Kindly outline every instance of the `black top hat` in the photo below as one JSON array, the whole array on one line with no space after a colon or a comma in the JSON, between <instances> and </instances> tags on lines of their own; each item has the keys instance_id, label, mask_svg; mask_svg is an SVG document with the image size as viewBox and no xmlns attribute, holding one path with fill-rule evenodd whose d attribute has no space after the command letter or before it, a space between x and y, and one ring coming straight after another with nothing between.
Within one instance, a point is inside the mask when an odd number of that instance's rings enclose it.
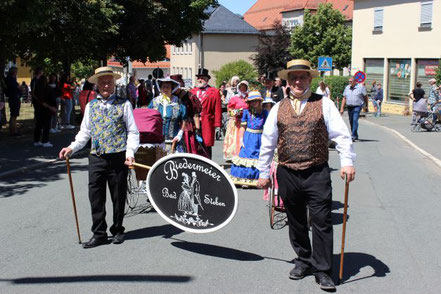
<instances>
[{"instance_id":1,"label":"black top hat","mask_svg":"<svg viewBox=\"0 0 441 294\"><path fill-rule=\"evenodd\" d=\"M274 72L266 72L265 75L265 80L275 80L276 76L276 73Z\"/></svg>"},{"instance_id":2,"label":"black top hat","mask_svg":"<svg viewBox=\"0 0 441 294\"><path fill-rule=\"evenodd\" d=\"M205 76L209 78L210 80L211 78L210 74L209 76L209 71L207 69L203 68L199 68L198 70L198 74L197 72L196 77L203 76Z\"/></svg>"}]
</instances>

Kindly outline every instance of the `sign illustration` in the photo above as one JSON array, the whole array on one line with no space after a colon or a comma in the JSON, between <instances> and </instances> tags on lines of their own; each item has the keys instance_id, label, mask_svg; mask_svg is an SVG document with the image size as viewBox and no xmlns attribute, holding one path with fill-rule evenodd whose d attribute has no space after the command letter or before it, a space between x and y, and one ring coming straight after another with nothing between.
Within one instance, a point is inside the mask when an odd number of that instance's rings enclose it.
<instances>
[{"instance_id":1,"label":"sign illustration","mask_svg":"<svg viewBox=\"0 0 441 294\"><path fill-rule=\"evenodd\" d=\"M318 60L318 70L321 71L332 71L332 65L333 61L332 57L319 57Z\"/></svg>"},{"instance_id":2,"label":"sign illustration","mask_svg":"<svg viewBox=\"0 0 441 294\"><path fill-rule=\"evenodd\" d=\"M237 209L237 191L228 174L217 163L198 155L181 153L168 155L155 163L151 169L147 178L148 196L156 211L169 223L185 231L196 233L207 233L215 231L227 225L234 216Z\"/></svg>"}]
</instances>

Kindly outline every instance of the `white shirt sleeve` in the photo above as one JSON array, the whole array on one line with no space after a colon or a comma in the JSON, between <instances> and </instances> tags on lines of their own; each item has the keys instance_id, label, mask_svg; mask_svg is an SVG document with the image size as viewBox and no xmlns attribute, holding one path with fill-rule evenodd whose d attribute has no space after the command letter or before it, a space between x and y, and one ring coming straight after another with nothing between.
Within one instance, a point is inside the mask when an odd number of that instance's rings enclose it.
<instances>
[{"instance_id":1,"label":"white shirt sleeve","mask_svg":"<svg viewBox=\"0 0 441 294\"><path fill-rule=\"evenodd\" d=\"M280 103L277 103L271 110L269 114L265 123L263 131L259 158L257 168L260 172L259 177L264 179L268 179L270 175L271 164L277 144L278 140L278 135L277 116Z\"/></svg>"},{"instance_id":2,"label":"white shirt sleeve","mask_svg":"<svg viewBox=\"0 0 441 294\"><path fill-rule=\"evenodd\" d=\"M124 120L126 124L127 132L127 139L126 158L130 157L134 157L134 155L136 152L139 146L139 131L137 127L134 119L132 106L130 102L128 101L127 100L124 106Z\"/></svg>"},{"instance_id":3,"label":"white shirt sleeve","mask_svg":"<svg viewBox=\"0 0 441 294\"><path fill-rule=\"evenodd\" d=\"M82 149L87 143L91 137L90 126L90 119L89 114L90 110L89 106L90 104L88 103L85 108L84 114L80 129L75 138L75 141L70 144L69 148L73 149L72 150L72 154Z\"/></svg>"},{"instance_id":4,"label":"white shirt sleeve","mask_svg":"<svg viewBox=\"0 0 441 294\"><path fill-rule=\"evenodd\" d=\"M353 146L351 136L348 129L334 103L328 98L323 98L323 114L325 122L329 135L329 139L336 143L336 149L339 154L341 167L348 166L353 166L356 158L356 155L353 150Z\"/></svg>"}]
</instances>

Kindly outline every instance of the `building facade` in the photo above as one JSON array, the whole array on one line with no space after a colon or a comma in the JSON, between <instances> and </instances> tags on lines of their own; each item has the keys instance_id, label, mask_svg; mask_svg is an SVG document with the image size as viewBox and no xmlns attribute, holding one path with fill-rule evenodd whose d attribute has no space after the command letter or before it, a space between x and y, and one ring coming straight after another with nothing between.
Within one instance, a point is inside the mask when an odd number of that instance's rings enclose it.
<instances>
[{"instance_id":1,"label":"building facade","mask_svg":"<svg viewBox=\"0 0 441 294\"><path fill-rule=\"evenodd\" d=\"M317 10L319 5L325 3L329 3L333 5L333 8L339 10L345 17L347 25L351 25L352 21L353 4L353 0L280 0L276 1L272 0L258 0L244 15L244 20L259 30L271 33L275 21L280 21L284 26L290 30L294 28L295 26L303 24L304 11L307 9L313 13Z\"/></svg>"},{"instance_id":2,"label":"building facade","mask_svg":"<svg viewBox=\"0 0 441 294\"><path fill-rule=\"evenodd\" d=\"M384 102L382 108L384 112L399 114L406 114L411 107L411 103L408 97L409 92L414 88L417 81L421 82L427 94L429 87L428 80L434 77L441 54L441 19L441 0L429 0L425 1L409 0L354 0L352 60L352 74L361 69L367 73L366 87L369 88L373 80L383 85L384 93Z\"/></svg>"},{"instance_id":3,"label":"building facade","mask_svg":"<svg viewBox=\"0 0 441 294\"><path fill-rule=\"evenodd\" d=\"M242 60L252 63L251 57L256 53L255 49L258 43L258 37L259 31L247 23L239 16L238 16L221 5L211 11L211 16L204 24L204 28L203 32L190 38L180 46L171 46L170 69L171 74L182 74L187 87L195 86L196 82L195 75L200 67L206 68L210 71L212 79L209 84L216 85L216 80L212 72L218 70L226 63Z\"/></svg>"}]
</instances>

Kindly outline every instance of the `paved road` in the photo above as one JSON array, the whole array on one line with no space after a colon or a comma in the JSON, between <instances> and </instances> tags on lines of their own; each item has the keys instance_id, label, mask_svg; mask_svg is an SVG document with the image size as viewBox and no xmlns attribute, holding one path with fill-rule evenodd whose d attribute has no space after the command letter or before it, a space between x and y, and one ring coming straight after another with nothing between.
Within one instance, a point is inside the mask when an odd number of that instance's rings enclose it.
<instances>
[{"instance_id":1,"label":"paved road","mask_svg":"<svg viewBox=\"0 0 441 294\"><path fill-rule=\"evenodd\" d=\"M67 178L63 164L53 164L38 170L33 170L1 183L0 214L1 229L0 240L0 293L227 293L322 293L311 276L299 281L288 280L288 274L293 266L291 262L295 256L289 244L287 228L272 231L269 227L266 204L262 199L262 192L255 190L239 190L239 210L230 225L213 234L197 235L182 232L169 225L155 213L137 214L126 218L127 241L120 245L109 245L87 250L82 249L77 243ZM355 143L357 154L357 178L350 188L350 202L345 261L345 284L338 287L338 293L439 293L438 277L441 265L439 250L441 235L439 230L441 205L440 196L441 169L389 132L369 124L361 124L360 135L365 141ZM89 239L91 221L87 196L87 158L81 157L72 160L74 182L83 240ZM336 170L332 174L334 187L335 275L338 271L338 264L343 206L343 182L338 176L338 158L335 151L331 151L330 166ZM220 156L220 145L215 149Z\"/></svg>"}]
</instances>

